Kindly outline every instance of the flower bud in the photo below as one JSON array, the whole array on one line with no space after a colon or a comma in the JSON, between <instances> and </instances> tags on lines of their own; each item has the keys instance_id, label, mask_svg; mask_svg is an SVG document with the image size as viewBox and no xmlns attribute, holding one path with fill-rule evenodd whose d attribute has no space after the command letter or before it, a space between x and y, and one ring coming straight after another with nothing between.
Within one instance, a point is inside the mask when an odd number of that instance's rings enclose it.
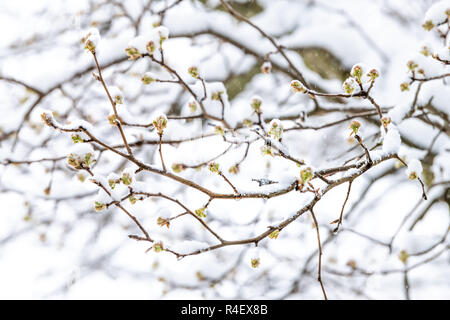
<instances>
[{"instance_id":1,"label":"flower bud","mask_svg":"<svg viewBox=\"0 0 450 320\"><path fill-rule=\"evenodd\" d=\"M164 130L167 126L167 121L168 123L167 117L163 114L161 115L159 115L154 121L153 119L153 124L154 126L157 130L160 135L162 135Z\"/></svg>"},{"instance_id":2,"label":"flower bud","mask_svg":"<svg viewBox=\"0 0 450 320\"><path fill-rule=\"evenodd\" d=\"M357 83L354 78L350 77L343 82L343 86L342 86L344 91L348 94L352 94L354 92L357 87Z\"/></svg>"},{"instance_id":3,"label":"flower bud","mask_svg":"<svg viewBox=\"0 0 450 320\"><path fill-rule=\"evenodd\" d=\"M279 119L273 119L270 123L270 129L268 133L272 138L280 140L283 133L284 128Z\"/></svg>"},{"instance_id":4,"label":"flower bud","mask_svg":"<svg viewBox=\"0 0 450 320\"><path fill-rule=\"evenodd\" d=\"M205 212L206 208L204 206L203 208L197 209L195 210L195 214L200 218L206 218L206 214Z\"/></svg>"},{"instance_id":5,"label":"flower bud","mask_svg":"<svg viewBox=\"0 0 450 320\"><path fill-rule=\"evenodd\" d=\"M406 82L404 82L400 84L400 88L402 92L405 91L409 91L409 84Z\"/></svg>"},{"instance_id":6,"label":"flower bud","mask_svg":"<svg viewBox=\"0 0 450 320\"><path fill-rule=\"evenodd\" d=\"M261 113L261 111L262 99L258 96L254 96L251 101L251 106L255 112L260 113Z\"/></svg>"},{"instance_id":7,"label":"flower bud","mask_svg":"<svg viewBox=\"0 0 450 320\"><path fill-rule=\"evenodd\" d=\"M188 72L193 78L198 79L199 77L199 71L197 67L193 66L189 68L188 67Z\"/></svg>"},{"instance_id":8,"label":"flower bud","mask_svg":"<svg viewBox=\"0 0 450 320\"><path fill-rule=\"evenodd\" d=\"M150 72L145 72L147 73L144 73L141 79L142 83L146 85L148 85L156 81L156 78L154 74Z\"/></svg>"},{"instance_id":9,"label":"flower bud","mask_svg":"<svg viewBox=\"0 0 450 320\"><path fill-rule=\"evenodd\" d=\"M350 135L355 134L355 136L358 132L361 126L360 122L359 122L355 120L356 121L352 121L350 125L350 128L352 131Z\"/></svg>"},{"instance_id":10,"label":"flower bud","mask_svg":"<svg viewBox=\"0 0 450 320\"><path fill-rule=\"evenodd\" d=\"M208 164L208 168L211 172L216 173L220 173L219 166L219 164L214 162L209 162Z\"/></svg>"},{"instance_id":11,"label":"flower bud","mask_svg":"<svg viewBox=\"0 0 450 320\"><path fill-rule=\"evenodd\" d=\"M291 80L290 86L294 93L298 93L296 92L302 93L306 93L307 91L307 90L299 80L293 80L292 82Z\"/></svg>"}]
</instances>

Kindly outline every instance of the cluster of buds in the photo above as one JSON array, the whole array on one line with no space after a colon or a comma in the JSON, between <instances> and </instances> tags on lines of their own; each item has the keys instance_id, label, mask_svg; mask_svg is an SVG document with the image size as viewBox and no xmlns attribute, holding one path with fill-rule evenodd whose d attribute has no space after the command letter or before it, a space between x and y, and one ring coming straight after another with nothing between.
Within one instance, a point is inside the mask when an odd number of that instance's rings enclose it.
<instances>
[{"instance_id":1,"label":"cluster of buds","mask_svg":"<svg viewBox=\"0 0 450 320\"><path fill-rule=\"evenodd\" d=\"M95 28L91 28L88 32L85 37L82 38L82 42L84 43L84 49L91 52L91 53L95 53L97 47L99 42L100 42L100 35L98 29Z\"/></svg>"},{"instance_id":2,"label":"cluster of buds","mask_svg":"<svg viewBox=\"0 0 450 320\"><path fill-rule=\"evenodd\" d=\"M197 67L193 66L192 66L188 68L188 72L190 76L196 79L200 78L199 77L199 71Z\"/></svg>"},{"instance_id":3,"label":"cluster of buds","mask_svg":"<svg viewBox=\"0 0 450 320\"><path fill-rule=\"evenodd\" d=\"M427 46L423 46L421 51L419 52L426 57L428 57L431 53L428 47Z\"/></svg>"},{"instance_id":4,"label":"cluster of buds","mask_svg":"<svg viewBox=\"0 0 450 320\"><path fill-rule=\"evenodd\" d=\"M344 81L342 86L344 91L348 94L352 94L355 90L357 88L357 84L356 80L352 77L349 77Z\"/></svg>"},{"instance_id":5,"label":"cluster of buds","mask_svg":"<svg viewBox=\"0 0 450 320\"><path fill-rule=\"evenodd\" d=\"M306 167L300 171L300 177L299 184L300 190L304 188L302 187L306 184L309 184L313 177L314 177L314 173L312 171L311 167Z\"/></svg>"},{"instance_id":6,"label":"cluster of buds","mask_svg":"<svg viewBox=\"0 0 450 320\"><path fill-rule=\"evenodd\" d=\"M306 93L308 91L304 85L298 80L293 80L292 82L291 80L290 86L294 93Z\"/></svg>"},{"instance_id":7,"label":"cluster of buds","mask_svg":"<svg viewBox=\"0 0 450 320\"><path fill-rule=\"evenodd\" d=\"M157 225L159 225L161 227L167 226L165 227L169 228L170 226L170 219L162 217L158 217L157 220Z\"/></svg>"},{"instance_id":8,"label":"cluster of buds","mask_svg":"<svg viewBox=\"0 0 450 320\"><path fill-rule=\"evenodd\" d=\"M410 71L414 71L418 66L418 64L411 60L407 62L407 66Z\"/></svg>"},{"instance_id":9,"label":"cluster of buds","mask_svg":"<svg viewBox=\"0 0 450 320\"><path fill-rule=\"evenodd\" d=\"M158 134L162 135L164 130L167 126L168 121L166 116L163 114L158 116L157 116L155 120L153 120L153 124L156 129L158 132Z\"/></svg>"},{"instance_id":10,"label":"cluster of buds","mask_svg":"<svg viewBox=\"0 0 450 320\"><path fill-rule=\"evenodd\" d=\"M106 204L102 203L98 201L95 201L94 205L94 209L97 213L98 212L102 211L106 209Z\"/></svg>"},{"instance_id":11,"label":"cluster of buds","mask_svg":"<svg viewBox=\"0 0 450 320\"><path fill-rule=\"evenodd\" d=\"M158 253L159 252L164 251L164 247L162 241L155 241L152 247L154 251Z\"/></svg>"},{"instance_id":12,"label":"cluster of buds","mask_svg":"<svg viewBox=\"0 0 450 320\"><path fill-rule=\"evenodd\" d=\"M351 131L350 136L355 135L357 135L359 130L361 126L361 123L355 120L351 122L349 128L350 126Z\"/></svg>"},{"instance_id":13,"label":"cluster of buds","mask_svg":"<svg viewBox=\"0 0 450 320\"><path fill-rule=\"evenodd\" d=\"M206 212L205 214L206 208L207 207L203 207L199 209L196 209L195 211L195 215L196 213L197 217L202 218L206 218Z\"/></svg>"},{"instance_id":14,"label":"cluster of buds","mask_svg":"<svg viewBox=\"0 0 450 320\"><path fill-rule=\"evenodd\" d=\"M141 57L142 54L140 53L138 49L133 46L131 46L129 45L125 50L126 53L130 60L135 60Z\"/></svg>"},{"instance_id":15,"label":"cluster of buds","mask_svg":"<svg viewBox=\"0 0 450 320\"><path fill-rule=\"evenodd\" d=\"M94 156L94 152L91 145L87 143L77 143L73 149L73 151L68 155L67 159L69 165L78 170L83 169L89 168L95 161Z\"/></svg>"},{"instance_id":16,"label":"cluster of buds","mask_svg":"<svg viewBox=\"0 0 450 320\"><path fill-rule=\"evenodd\" d=\"M403 91L408 91L409 89L409 83L405 82L404 82L400 84L400 89L403 93Z\"/></svg>"},{"instance_id":17,"label":"cluster of buds","mask_svg":"<svg viewBox=\"0 0 450 320\"><path fill-rule=\"evenodd\" d=\"M120 181L125 185L130 186L134 179L134 174L128 170L124 170L121 177L120 176Z\"/></svg>"},{"instance_id":18,"label":"cluster of buds","mask_svg":"<svg viewBox=\"0 0 450 320\"><path fill-rule=\"evenodd\" d=\"M81 136L77 134L73 134L72 133L71 138L74 144L75 143L83 143L84 141L81 137Z\"/></svg>"},{"instance_id":19,"label":"cluster of buds","mask_svg":"<svg viewBox=\"0 0 450 320\"><path fill-rule=\"evenodd\" d=\"M251 254L251 267L254 268L258 268L260 264L260 257L258 248L256 247L257 248L253 248Z\"/></svg>"},{"instance_id":20,"label":"cluster of buds","mask_svg":"<svg viewBox=\"0 0 450 320\"><path fill-rule=\"evenodd\" d=\"M219 164L214 162L209 162L207 166L208 168L211 172L220 174Z\"/></svg>"},{"instance_id":21,"label":"cluster of buds","mask_svg":"<svg viewBox=\"0 0 450 320\"><path fill-rule=\"evenodd\" d=\"M145 72L141 78L141 80L144 85L148 85L156 81L156 78L154 74L150 72Z\"/></svg>"},{"instance_id":22,"label":"cluster of buds","mask_svg":"<svg viewBox=\"0 0 450 320\"><path fill-rule=\"evenodd\" d=\"M284 128L279 119L273 119L270 123L270 129L268 133L272 138L280 140L282 136Z\"/></svg>"},{"instance_id":23,"label":"cluster of buds","mask_svg":"<svg viewBox=\"0 0 450 320\"><path fill-rule=\"evenodd\" d=\"M251 100L251 106L254 111L259 114L261 111L262 99L258 96L253 96Z\"/></svg>"},{"instance_id":24,"label":"cluster of buds","mask_svg":"<svg viewBox=\"0 0 450 320\"><path fill-rule=\"evenodd\" d=\"M384 128L387 128L388 126L392 121L390 117L383 117L381 120L381 122Z\"/></svg>"},{"instance_id":25,"label":"cluster of buds","mask_svg":"<svg viewBox=\"0 0 450 320\"><path fill-rule=\"evenodd\" d=\"M272 69L272 65L270 61L266 61L262 64L261 68L261 72L264 74L270 74Z\"/></svg>"}]
</instances>

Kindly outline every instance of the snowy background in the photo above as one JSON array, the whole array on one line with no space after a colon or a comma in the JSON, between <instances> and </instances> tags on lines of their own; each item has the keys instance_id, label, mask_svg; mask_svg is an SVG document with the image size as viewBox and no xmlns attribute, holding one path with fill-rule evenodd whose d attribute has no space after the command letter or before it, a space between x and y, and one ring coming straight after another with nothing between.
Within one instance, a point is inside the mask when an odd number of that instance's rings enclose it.
<instances>
[{"instance_id":1,"label":"snowy background","mask_svg":"<svg viewBox=\"0 0 450 320\"><path fill-rule=\"evenodd\" d=\"M152 126L153 119L163 113L169 118L163 136L162 152L167 171L220 194L233 194L233 189L223 178L206 168L214 160L240 194L267 193L288 188L301 174L296 163L280 156L263 155L264 140L254 132L259 118L250 105L253 97L261 99L262 127L269 132L272 119L280 119L284 129L282 142L271 141L285 153L304 162L315 171L366 161L364 151L350 134L350 122L356 120L362 125L358 132L376 161L390 152L411 164L408 171L396 158L383 161L354 180L338 233L333 233L349 188L347 182L333 188L314 206L322 242L322 277L329 299L450 299L450 261L448 236L450 223L450 88L448 80L450 57L449 28L450 2L426 0L321 0L274 0L230 1L232 7L281 45L293 68L268 39L247 22L236 19L217 0L139 0L117 1L108 0L56 1L4 0L0 2L0 96L0 298L61 299L323 299L317 276L318 255L316 233L311 215L307 211L281 231L276 239L263 238L256 249L252 244L230 246L180 259L170 252L155 252L150 242L131 239L127 235L142 235L134 222L115 205L96 213L94 202L106 203L109 199L84 170L76 170L67 164L67 156L85 143L74 144L70 134L44 125L40 115L47 111L60 126L74 128L83 123L97 138L114 147L123 143L119 130L107 121L113 111L101 83L93 78L94 59L81 40L92 26L98 29L101 37L95 50L107 85L119 87L125 101L116 108L124 124L124 131L137 159L157 170L162 169L157 132ZM177 199L193 211L207 204L206 217L197 218L187 214L171 220L169 228L157 224L157 218L172 218L185 212L175 203L156 196L133 203L124 200L122 206L138 218L151 237L177 253L187 253L216 244L218 240L200 223L200 219L227 241L255 237L293 215L314 198L314 193L293 191L268 199L215 199L208 203L209 195L163 175L143 170L135 175L134 189L149 193L161 193ZM168 71L146 57L130 61L125 51L134 37L147 34L160 23L171 32L163 44L164 62L177 72L197 96L203 96L203 84L190 76L188 69L196 65L209 93L204 103L207 116L189 107L192 97L180 84L161 82L144 85L140 80L145 71L160 80L175 80ZM386 134L375 108L366 98L315 97L292 92L290 85L300 71L314 92L345 94L342 85L357 62L380 73L370 93L391 123ZM91 169L98 181L138 169L135 164L93 142L95 162ZM420 181L407 179L413 169L424 183L428 199L423 201ZM113 198L119 199L128 193L128 188L120 183ZM310 182L322 192L327 185L317 177ZM261 187L251 179L264 179L279 182ZM272 70L269 74L261 72L261 66L270 59ZM335 180L353 174L356 170L328 177ZM222 90L223 120L221 103L211 97ZM434 27L429 31L424 29L428 20ZM228 172L237 163L240 172ZM259 260L259 267L251 268L254 259ZM391 136L397 131L402 142Z\"/></svg>"}]
</instances>

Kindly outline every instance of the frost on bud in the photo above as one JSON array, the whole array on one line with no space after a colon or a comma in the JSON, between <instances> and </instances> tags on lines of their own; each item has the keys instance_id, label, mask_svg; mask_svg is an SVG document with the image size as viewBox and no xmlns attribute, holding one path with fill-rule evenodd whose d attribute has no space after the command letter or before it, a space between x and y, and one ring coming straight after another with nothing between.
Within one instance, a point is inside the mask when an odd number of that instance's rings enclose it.
<instances>
[{"instance_id":1,"label":"frost on bud","mask_svg":"<svg viewBox=\"0 0 450 320\"><path fill-rule=\"evenodd\" d=\"M150 40L146 45L146 50L152 55L156 51L157 47L155 44L156 43L152 40Z\"/></svg>"},{"instance_id":2,"label":"frost on bud","mask_svg":"<svg viewBox=\"0 0 450 320\"><path fill-rule=\"evenodd\" d=\"M400 88L402 92L405 91L409 91L409 84L405 82L404 82L400 84Z\"/></svg>"},{"instance_id":3,"label":"frost on bud","mask_svg":"<svg viewBox=\"0 0 450 320\"><path fill-rule=\"evenodd\" d=\"M311 167L307 167L307 168L301 170L300 173L301 184L303 185L307 183L312 179L314 175L312 171Z\"/></svg>"},{"instance_id":4,"label":"frost on bud","mask_svg":"<svg viewBox=\"0 0 450 320\"><path fill-rule=\"evenodd\" d=\"M195 100L191 100L188 104L188 106L191 112L193 113L197 111L197 102Z\"/></svg>"},{"instance_id":5,"label":"frost on bud","mask_svg":"<svg viewBox=\"0 0 450 320\"><path fill-rule=\"evenodd\" d=\"M411 60L407 62L407 66L410 71L414 71L418 66L418 64Z\"/></svg>"},{"instance_id":6,"label":"frost on bud","mask_svg":"<svg viewBox=\"0 0 450 320\"><path fill-rule=\"evenodd\" d=\"M91 145L87 143L77 143L72 150L72 152L68 155L67 159L69 165L76 169L89 168L95 161L93 156L94 152Z\"/></svg>"},{"instance_id":7,"label":"frost on bud","mask_svg":"<svg viewBox=\"0 0 450 320\"><path fill-rule=\"evenodd\" d=\"M348 94L352 94L355 90L357 87L357 83L353 77L349 77L343 82L343 86L342 86L344 91Z\"/></svg>"},{"instance_id":8,"label":"frost on bud","mask_svg":"<svg viewBox=\"0 0 450 320\"><path fill-rule=\"evenodd\" d=\"M367 74L367 77L369 77L371 82L374 82L376 78L380 77L379 76L379 72L375 69L370 70Z\"/></svg>"},{"instance_id":9,"label":"frost on bud","mask_svg":"<svg viewBox=\"0 0 450 320\"><path fill-rule=\"evenodd\" d=\"M155 242L152 247L154 251L158 253L159 252L163 251L164 249L163 243L160 241L156 242Z\"/></svg>"},{"instance_id":10,"label":"frost on bud","mask_svg":"<svg viewBox=\"0 0 450 320\"><path fill-rule=\"evenodd\" d=\"M162 114L162 115L157 116L155 120L153 120L153 124L154 126L157 130L160 135L162 135L164 130L167 126L167 122L168 122L166 115Z\"/></svg>"},{"instance_id":11,"label":"frost on bud","mask_svg":"<svg viewBox=\"0 0 450 320\"><path fill-rule=\"evenodd\" d=\"M175 173L179 173L185 169L185 166L183 164L175 163L172 165L172 169Z\"/></svg>"},{"instance_id":12,"label":"frost on bud","mask_svg":"<svg viewBox=\"0 0 450 320\"><path fill-rule=\"evenodd\" d=\"M206 218L206 212L205 214L206 209L204 206L203 208L197 209L195 211L195 215L196 213L197 217L202 218Z\"/></svg>"},{"instance_id":13,"label":"frost on bud","mask_svg":"<svg viewBox=\"0 0 450 320\"><path fill-rule=\"evenodd\" d=\"M91 53L95 53L95 51L99 43L100 39L100 35L98 29L94 28L91 28L86 35L82 40L84 44L84 49L91 52Z\"/></svg>"},{"instance_id":14,"label":"frost on bud","mask_svg":"<svg viewBox=\"0 0 450 320\"><path fill-rule=\"evenodd\" d=\"M432 30L435 26L433 22L430 20L426 20L428 21L425 21L422 25L423 28L428 31Z\"/></svg>"},{"instance_id":15,"label":"frost on bud","mask_svg":"<svg viewBox=\"0 0 450 320\"><path fill-rule=\"evenodd\" d=\"M94 209L97 213L98 212L102 211L106 209L106 204L96 201L95 201L94 205Z\"/></svg>"},{"instance_id":16,"label":"frost on bud","mask_svg":"<svg viewBox=\"0 0 450 320\"><path fill-rule=\"evenodd\" d=\"M296 92L302 93L306 93L307 91L307 90L299 80L293 80L292 82L291 80L290 86L294 93L298 93Z\"/></svg>"},{"instance_id":17,"label":"frost on bud","mask_svg":"<svg viewBox=\"0 0 450 320\"><path fill-rule=\"evenodd\" d=\"M383 117L381 120L381 122L384 128L387 128L388 126L392 121L390 117Z\"/></svg>"},{"instance_id":18,"label":"frost on bud","mask_svg":"<svg viewBox=\"0 0 450 320\"><path fill-rule=\"evenodd\" d=\"M223 128L223 127L220 126L216 126L215 129L215 134L219 135L224 136L225 132Z\"/></svg>"},{"instance_id":19,"label":"frost on bud","mask_svg":"<svg viewBox=\"0 0 450 320\"><path fill-rule=\"evenodd\" d=\"M124 98L123 94L119 88L115 86L111 86L109 89L109 94L110 92L111 97L116 104L123 104L124 100Z\"/></svg>"},{"instance_id":20,"label":"frost on bud","mask_svg":"<svg viewBox=\"0 0 450 320\"><path fill-rule=\"evenodd\" d=\"M403 250L400 252L398 257L400 261L404 264L406 264L408 259L409 259L410 255L408 254L406 250Z\"/></svg>"},{"instance_id":21,"label":"frost on bud","mask_svg":"<svg viewBox=\"0 0 450 320\"><path fill-rule=\"evenodd\" d=\"M414 159L410 161L406 170L406 174L408 177L408 179L413 180L418 179L421 174L423 170L420 160Z\"/></svg>"},{"instance_id":22,"label":"frost on bud","mask_svg":"<svg viewBox=\"0 0 450 320\"><path fill-rule=\"evenodd\" d=\"M356 121L352 121L350 125L350 129L353 131L349 134L351 135L355 134L355 136L358 132L361 126L360 122L359 122L355 120Z\"/></svg>"},{"instance_id":23,"label":"frost on bud","mask_svg":"<svg viewBox=\"0 0 450 320\"><path fill-rule=\"evenodd\" d=\"M235 166L230 167L228 171L229 173L234 174L238 174L239 172L239 166L237 165L233 165Z\"/></svg>"},{"instance_id":24,"label":"frost on bud","mask_svg":"<svg viewBox=\"0 0 450 320\"><path fill-rule=\"evenodd\" d=\"M261 68L261 72L264 74L270 74L272 69L272 65L270 61L266 61L262 64Z\"/></svg>"},{"instance_id":25,"label":"frost on bud","mask_svg":"<svg viewBox=\"0 0 450 320\"><path fill-rule=\"evenodd\" d=\"M283 133L283 126L280 121L279 119L273 119L270 123L270 129L268 133L272 138L280 140Z\"/></svg>"},{"instance_id":26,"label":"frost on bud","mask_svg":"<svg viewBox=\"0 0 450 320\"><path fill-rule=\"evenodd\" d=\"M220 173L219 166L219 164L214 162L210 162L209 164L208 162L208 168L211 172L216 173Z\"/></svg>"},{"instance_id":27,"label":"frost on bud","mask_svg":"<svg viewBox=\"0 0 450 320\"><path fill-rule=\"evenodd\" d=\"M262 99L258 96L253 96L251 100L251 106L254 111L258 113L262 113L261 112Z\"/></svg>"},{"instance_id":28,"label":"frost on bud","mask_svg":"<svg viewBox=\"0 0 450 320\"><path fill-rule=\"evenodd\" d=\"M352 68L350 73L352 77L356 79L358 83L361 83L361 79L363 74L363 66L360 64L355 64Z\"/></svg>"},{"instance_id":29,"label":"frost on bud","mask_svg":"<svg viewBox=\"0 0 450 320\"><path fill-rule=\"evenodd\" d=\"M278 235L279 236L280 231L281 230L277 229L275 230L269 234L269 238L272 239L277 239Z\"/></svg>"},{"instance_id":30,"label":"frost on bud","mask_svg":"<svg viewBox=\"0 0 450 320\"><path fill-rule=\"evenodd\" d=\"M193 66L191 67L189 67L188 70L189 75L194 78L197 79L199 78L199 71L197 67Z\"/></svg>"},{"instance_id":31,"label":"frost on bud","mask_svg":"<svg viewBox=\"0 0 450 320\"><path fill-rule=\"evenodd\" d=\"M160 217L158 217L157 220L157 225L159 225L161 227L167 226L165 227L169 228L170 226L170 220L166 218Z\"/></svg>"},{"instance_id":32,"label":"frost on bud","mask_svg":"<svg viewBox=\"0 0 450 320\"><path fill-rule=\"evenodd\" d=\"M156 81L156 78L154 74L150 72L145 72L141 78L142 83L146 85L148 85Z\"/></svg>"}]
</instances>

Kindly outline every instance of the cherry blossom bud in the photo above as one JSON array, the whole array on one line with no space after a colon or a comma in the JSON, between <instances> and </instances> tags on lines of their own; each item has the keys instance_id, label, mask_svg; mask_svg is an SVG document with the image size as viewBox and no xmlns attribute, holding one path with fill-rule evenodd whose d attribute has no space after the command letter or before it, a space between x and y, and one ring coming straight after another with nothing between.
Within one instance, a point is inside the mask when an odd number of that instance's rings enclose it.
<instances>
[{"instance_id":1,"label":"cherry blossom bud","mask_svg":"<svg viewBox=\"0 0 450 320\"><path fill-rule=\"evenodd\" d=\"M363 67L361 64L355 64L352 68L350 74L352 77L356 79L358 83L361 83L361 79L364 72Z\"/></svg>"},{"instance_id":2,"label":"cherry blossom bud","mask_svg":"<svg viewBox=\"0 0 450 320\"><path fill-rule=\"evenodd\" d=\"M381 120L381 122L384 128L387 128L388 126L392 121L390 117L383 117Z\"/></svg>"},{"instance_id":3,"label":"cherry blossom bud","mask_svg":"<svg viewBox=\"0 0 450 320\"><path fill-rule=\"evenodd\" d=\"M197 108L197 102L195 100L191 100L188 104L189 108L192 113L196 112Z\"/></svg>"},{"instance_id":4,"label":"cherry blossom bud","mask_svg":"<svg viewBox=\"0 0 450 320\"><path fill-rule=\"evenodd\" d=\"M370 70L367 74L367 77L369 77L371 82L374 82L376 78L380 77L379 76L379 72L375 69Z\"/></svg>"},{"instance_id":5,"label":"cherry blossom bud","mask_svg":"<svg viewBox=\"0 0 450 320\"><path fill-rule=\"evenodd\" d=\"M97 213L98 212L102 211L106 209L106 204L96 201L95 201L94 205L94 209Z\"/></svg>"},{"instance_id":6,"label":"cherry blossom bud","mask_svg":"<svg viewBox=\"0 0 450 320\"><path fill-rule=\"evenodd\" d=\"M84 43L84 48L92 53L95 53L97 47L100 41L100 35L98 29L94 28L91 28L88 32L86 36L82 39Z\"/></svg>"},{"instance_id":7,"label":"cherry blossom bud","mask_svg":"<svg viewBox=\"0 0 450 320\"><path fill-rule=\"evenodd\" d=\"M163 243L160 241L156 242L155 241L152 247L153 249L156 253L163 251L164 249Z\"/></svg>"},{"instance_id":8,"label":"cherry blossom bud","mask_svg":"<svg viewBox=\"0 0 450 320\"><path fill-rule=\"evenodd\" d=\"M418 66L418 64L411 60L407 62L407 66L410 71L414 71Z\"/></svg>"}]
</instances>

